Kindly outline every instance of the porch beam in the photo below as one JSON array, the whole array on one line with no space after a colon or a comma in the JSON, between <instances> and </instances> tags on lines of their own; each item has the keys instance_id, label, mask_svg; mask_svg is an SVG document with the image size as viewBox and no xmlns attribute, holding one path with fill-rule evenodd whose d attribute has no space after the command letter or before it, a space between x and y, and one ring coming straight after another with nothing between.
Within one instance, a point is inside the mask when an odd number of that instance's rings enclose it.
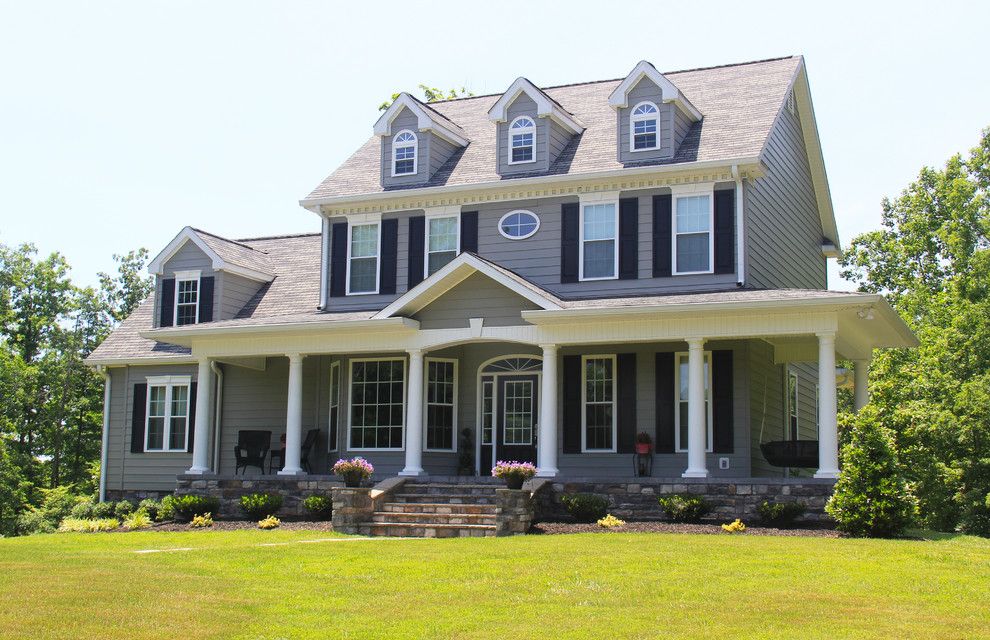
<instances>
[{"instance_id":1,"label":"porch beam","mask_svg":"<svg viewBox=\"0 0 990 640\"><path fill-rule=\"evenodd\" d=\"M682 475L684 477L704 478L709 476L706 465L706 443L707 435L705 397L704 338L687 338L688 352L688 467Z\"/></svg>"},{"instance_id":2,"label":"porch beam","mask_svg":"<svg viewBox=\"0 0 990 640\"><path fill-rule=\"evenodd\" d=\"M409 376L407 400L405 457L405 467L399 472L399 476L419 476L424 474L422 463L423 435L424 362L423 351L418 349L412 349L408 351L409 357Z\"/></svg>"},{"instance_id":3,"label":"porch beam","mask_svg":"<svg viewBox=\"0 0 990 640\"><path fill-rule=\"evenodd\" d=\"M286 428L285 459L283 469L279 471L277 475L299 475L304 473L301 467L301 449L303 378L302 374L303 356L297 353L287 354L289 365Z\"/></svg>"},{"instance_id":4,"label":"porch beam","mask_svg":"<svg viewBox=\"0 0 990 640\"><path fill-rule=\"evenodd\" d=\"M558 346L554 344L541 345L543 352L541 391L539 400L540 408L539 438L537 445L537 455L538 477L555 477L559 472L557 465L557 451L558 447L557 436L557 405L558 397L557 370Z\"/></svg>"},{"instance_id":5,"label":"porch beam","mask_svg":"<svg viewBox=\"0 0 990 640\"><path fill-rule=\"evenodd\" d=\"M838 463L837 408L837 392L835 378L835 334L830 332L818 333L819 353L818 363L819 367L819 468L813 477L820 478L837 478L839 474Z\"/></svg>"},{"instance_id":6,"label":"porch beam","mask_svg":"<svg viewBox=\"0 0 990 640\"><path fill-rule=\"evenodd\" d=\"M209 433L212 397L212 374L209 358L200 358L198 362L196 406L193 439L193 456L192 465L185 473L200 475L210 473L209 462Z\"/></svg>"}]
</instances>

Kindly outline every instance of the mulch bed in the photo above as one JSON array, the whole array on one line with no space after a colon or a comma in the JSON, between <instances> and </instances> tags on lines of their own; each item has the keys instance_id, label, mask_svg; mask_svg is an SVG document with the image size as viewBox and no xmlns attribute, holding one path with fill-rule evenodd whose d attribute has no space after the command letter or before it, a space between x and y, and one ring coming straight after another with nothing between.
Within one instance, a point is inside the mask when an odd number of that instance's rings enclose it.
<instances>
[{"instance_id":1,"label":"mulch bed","mask_svg":"<svg viewBox=\"0 0 990 640\"><path fill-rule=\"evenodd\" d=\"M177 531L201 531L205 530L228 531L258 529L257 522L241 520L215 520L212 527L194 529L187 523L169 522L153 524L153 527L143 531L160 531L164 532ZM306 530L328 532L334 530L330 521L289 521L283 520L278 528L284 530Z\"/></svg>"},{"instance_id":2,"label":"mulch bed","mask_svg":"<svg viewBox=\"0 0 990 640\"><path fill-rule=\"evenodd\" d=\"M743 534L731 534L723 530L720 524L684 524L665 522L628 522L624 525L611 529L607 529L596 524L587 524L548 522L533 524L530 534L546 534L551 535L581 533L671 533L694 534L741 535L774 536L793 536L835 538L844 537L841 533L833 529L825 528L804 528L782 529L748 526Z\"/></svg>"}]
</instances>

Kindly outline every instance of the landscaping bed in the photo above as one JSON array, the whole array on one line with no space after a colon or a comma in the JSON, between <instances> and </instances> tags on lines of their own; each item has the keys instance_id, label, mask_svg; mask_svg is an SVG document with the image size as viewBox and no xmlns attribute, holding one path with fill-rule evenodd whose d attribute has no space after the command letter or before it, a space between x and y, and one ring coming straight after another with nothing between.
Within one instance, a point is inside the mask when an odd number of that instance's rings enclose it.
<instances>
[{"instance_id":1,"label":"landscaping bed","mask_svg":"<svg viewBox=\"0 0 990 640\"><path fill-rule=\"evenodd\" d=\"M213 526L196 529L192 528L189 523L171 522L157 523L144 531L176 532L180 531L184 532L193 530L200 531L207 531L211 530L218 531L258 530L258 522L246 520L214 520ZM294 531L300 530L328 532L334 530L330 521L321 521L301 520L297 521L281 520L280 529Z\"/></svg>"},{"instance_id":2,"label":"landscaping bed","mask_svg":"<svg viewBox=\"0 0 990 640\"><path fill-rule=\"evenodd\" d=\"M546 534L550 535L584 533L663 533L774 536L836 538L843 537L842 533L830 528L790 528L786 529L752 526L747 525L745 531L739 534L730 534L723 530L720 523L679 523L652 521L648 522L629 522L618 527L606 528L594 523L586 524L579 523L545 522L534 524L530 531L531 534Z\"/></svg>"}]
</instances>

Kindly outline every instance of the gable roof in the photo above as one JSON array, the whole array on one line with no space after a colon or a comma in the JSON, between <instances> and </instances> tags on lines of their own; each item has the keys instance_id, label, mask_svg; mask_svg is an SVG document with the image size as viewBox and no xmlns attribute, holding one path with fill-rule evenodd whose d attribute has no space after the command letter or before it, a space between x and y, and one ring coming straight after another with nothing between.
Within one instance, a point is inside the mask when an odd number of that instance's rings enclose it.
<instances>
[{"instance_id":1,"label":"gable roof","mask_svg":"<svg viewBox=\"0 0 990 640\"><path fill-rule=\"evenodd\" d=\"M628 108L628 93L645 77L649 79L661 89L662 101L672 103L684 112L693 121L702 120L702 114L680 91L669 79L658 71L650 62L644 60L639 62L620 84L616 88L609 97L609 104L616 108Z\"/></svg>"},{"instance_id":2,"label":"gable roof","mask_svg":"<svg viewBox=\"0 0 990 640\"><path fill-rule=\"evenodd\" d=\"M463 129L446 116L407 93L403 91L383 113L375 124L373 130L376 136L389 136L393 134L391 123L406 108L417 117L417 126L420 131L428 130L456 145L462 147L467 145L469 141Z\"/></svg>"},{"instance_id":3,"label":"gable roof","mask_svg":"<svg viewBox=\"0 0 990 640\"><path fill-rule=\"evenodd\" d=\"M579 134L583 132L585 127L577 118L525 77L518 77L488 111L489 119L495 122L507 122L507 109L520 95L525 94L536 103L538 117L549 117L567 130L574 134Z\"/></svg>"},{"instance_id":4,"label":"gable roof","mask_svg":"<svg viewBox=\"0 0 990 640\"><path fill-rule=\"evenodd\" d=\"M188 242L192 242L211 259L213 270L231 272L255 281L268 282L274 278L274 270L271 259L264 251L239 241L231 240L191 227L187 226L149 263L148 269L151 274L160 275L164 272L164 264Z\"/></svg>"}]
</instances>

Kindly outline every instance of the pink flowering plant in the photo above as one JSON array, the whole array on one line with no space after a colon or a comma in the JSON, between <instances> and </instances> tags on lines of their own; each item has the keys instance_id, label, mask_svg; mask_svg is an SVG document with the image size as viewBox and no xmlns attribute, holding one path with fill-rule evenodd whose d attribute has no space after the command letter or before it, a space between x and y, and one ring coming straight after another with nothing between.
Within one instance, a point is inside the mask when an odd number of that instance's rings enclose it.
<instances>
[{"instance_id":1,"label":"pink flowering plant","mask_svg":"<svg viewBox=\"0 0 990 640\"><path fill-rule=\"evenodd\" d=\"M339 459L333 466L332 470L334 474L343 478L348 486L358 486L361 480L369 479L374 471L373 464L359 456L349 460L343 459Z\"/></svg>"},{"instance_id":2,"label":"pink flowering plant","mask_svg":"<svg viewBox=\"0 0 990 640\"><path fill-rule=\"evenodd\" d=\"M492 470L492 476L505 480L510 488L520 488L522 483L536 475L536 468L531 462L505 461L497 461Z\"/></svg>"}]
</instances>

